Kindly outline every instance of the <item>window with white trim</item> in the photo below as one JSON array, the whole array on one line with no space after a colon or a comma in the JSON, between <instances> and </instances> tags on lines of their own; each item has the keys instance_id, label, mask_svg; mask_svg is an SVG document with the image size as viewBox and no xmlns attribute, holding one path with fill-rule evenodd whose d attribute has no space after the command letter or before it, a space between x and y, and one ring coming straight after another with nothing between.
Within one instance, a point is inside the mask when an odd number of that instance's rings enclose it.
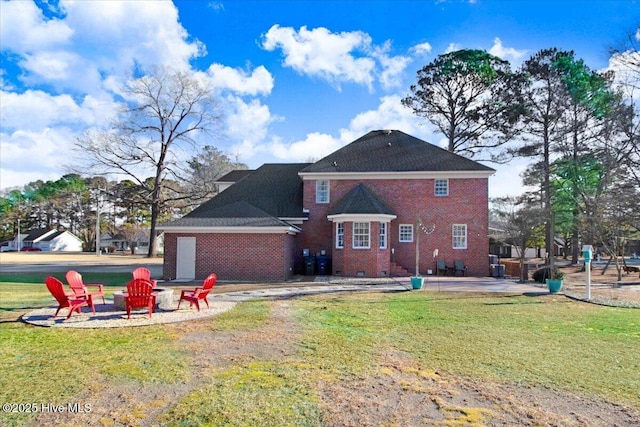
<instances>
[{"instance_id":1,"label":"window with white trim","mask_svg":"<svg viewBox=\"0 0 640 427\"><path fill-rule=\"evenodd\" d=\"M329 198L329 180L316 180L316 203L329 203L330 199Z\"/></svg>"},{"instance_id":2,"label":"window with white trim","mask_svg":"<svg viewBox=\"0 0 640 427\"><path fill-rule=\"evenodd\" d=\"M370 222L353 222L353 249L370 249Z\"/></svg>"},{"instance_id":3,"label":"window with white trim","mask_svg":"<svg viewBox=\"0 0 640 427\"><path fill-rule=\"evenodd\" d=\"M467 249L467 224L452 224L452 233L453 249Z\"/></svg>"},{"instance_id":4,"label":"window with white trim","mask_svg":"<svg viewBox=\"0 0 640 427\"><path fill-rule=\"evenodd\" d=\"M448 180L446 179L436 179L434 182L434 195L437 196L448 196L449 192L448 184Z\"/></svg>"},{"instance_id":5,"label":"window with white trim","mask_svg":"<svg viewBox=\"0 0 640 427\"><path fill-rule=\"evenodd\" d=\"M336 226L336 248L340 249L344 248L344 223L337 223Z\"/></svg>"},{"instance_id":6,"label":"window with white trim","mask_svg":"<svg viewBox=\"0 0 640 427\"><path fill-rule=\"evenodd\" d=\"M411 224L400 224L399 227L399 242L404 243L413 242L413 236L414 234L413 229L413 225Z\"/></svg>"},{"instance_id":7,"label":"window with white trim","mask_svg":"<svg viewBox=\"0 0 640 427\"><path fill-rule=\"evenodd\" d=\"M387 223L381 222L380 221L379 238L379 245L380 249L386 249L387 247Z\"/></svg>"}]
</instances>

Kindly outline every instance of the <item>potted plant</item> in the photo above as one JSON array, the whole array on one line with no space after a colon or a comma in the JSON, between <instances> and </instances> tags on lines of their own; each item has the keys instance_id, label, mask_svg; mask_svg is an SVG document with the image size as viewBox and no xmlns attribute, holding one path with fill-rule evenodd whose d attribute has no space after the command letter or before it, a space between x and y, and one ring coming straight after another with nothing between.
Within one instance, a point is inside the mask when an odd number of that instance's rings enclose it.
<instances>
[{"instance_id":1,"label":"potted plant","mask_svg":"<svg viewBox=\"0 0 640 427\"><path fill-rule=\"evenodd\" d=\"M550 293L555 293L559 292L562 288L563 284L564 273L558 270L555 266L551 267L547 266L539 269L532 276L535 281L539 283L546 283Z\"/></svg>"},{"instance_id":2,"label":"potted plant","mask_svg":"<svg viewBox=\"0 0 640 427\"><path fill-rule=\"evenodd\" d=\"M546 279L546 283L548 287L550 293L555 293L559 292L562 288L563 284L564 273L557 270L558 269L552 268L554 269L550 269L550 278Z\"/></svg>"}]
</instances>

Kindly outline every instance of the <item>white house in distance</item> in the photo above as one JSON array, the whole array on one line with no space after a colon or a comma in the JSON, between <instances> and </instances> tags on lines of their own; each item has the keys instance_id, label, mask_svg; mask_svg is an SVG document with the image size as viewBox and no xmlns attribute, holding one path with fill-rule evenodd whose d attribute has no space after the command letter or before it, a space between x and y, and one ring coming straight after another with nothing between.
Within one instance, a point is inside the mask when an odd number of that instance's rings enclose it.
<instances>
[{"instance_id":1,"label":"white house in distance","mask_svg":"<svg viewBox=\"0 0 640 427\"><path fill-rule=\"evenodd\" d=\"M12 240L4 250L13 250L17 251L26 248L33 248L43 251L76 252L82 251L82 240L70 232L62 229L37 229L35 230L30 230L25 233L21 233Z\"/></svg>"}]
</instances>

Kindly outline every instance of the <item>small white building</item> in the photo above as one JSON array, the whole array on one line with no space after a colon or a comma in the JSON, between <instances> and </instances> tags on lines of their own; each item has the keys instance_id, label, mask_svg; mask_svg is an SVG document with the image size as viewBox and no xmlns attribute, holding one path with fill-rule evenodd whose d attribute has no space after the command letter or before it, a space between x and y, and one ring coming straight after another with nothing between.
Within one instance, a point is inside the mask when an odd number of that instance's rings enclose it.
<instances>
[{"instance_id":1,"label":"small white building","mask_svg":"<svg viewBox=\"0 0 640 427\"><path fill-rule=\"evenodd\" d=\"M47 229L38 229L36 230L30 230L25 233L21 233L8 243L8 250L20 250L24 248L32 248L44 251L75 252L82 251L82 240L67 230Z\"/></svg>"}]
</instances>

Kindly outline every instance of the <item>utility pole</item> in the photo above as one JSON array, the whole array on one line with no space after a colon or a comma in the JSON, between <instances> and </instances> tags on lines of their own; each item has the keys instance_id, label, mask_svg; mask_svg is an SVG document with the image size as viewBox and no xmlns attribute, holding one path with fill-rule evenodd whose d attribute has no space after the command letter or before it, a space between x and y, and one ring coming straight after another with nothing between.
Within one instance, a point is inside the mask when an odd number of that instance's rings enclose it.
<instances>
[{"instance_id":1,"label":"utility pole","mask_svg":"<svg viewBox=\"0 0 640 427\"><path fill-rule=\"evenodd\" d=\"M102 194L99 193L99 195L97 199L96 214L96 256L100 256L101 255L100 244L100 216L101 210Z\"/></svg>"}]
</instances>

